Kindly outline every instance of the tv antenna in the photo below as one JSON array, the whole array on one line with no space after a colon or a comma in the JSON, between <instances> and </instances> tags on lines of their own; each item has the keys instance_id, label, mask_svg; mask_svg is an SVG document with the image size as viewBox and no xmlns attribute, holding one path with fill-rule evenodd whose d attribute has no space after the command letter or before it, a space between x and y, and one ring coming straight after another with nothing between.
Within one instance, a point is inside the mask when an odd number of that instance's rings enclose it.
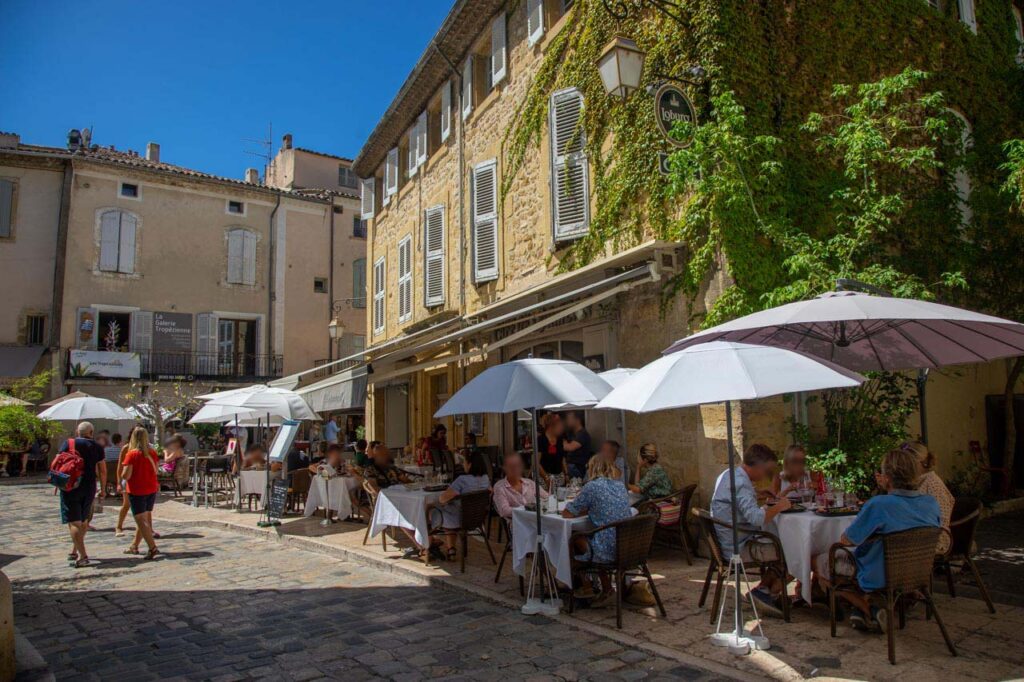
<instances>
[{"instance_id":1,"label":"tv antenna","mask_svg":"<svg viewBox=\"0 0 1024 682\"><path fill-rule=\"evenodd\" d=\"M244 142L259 145L262 151L245 150L245 153L263 159L268 166L271 162L273 157L272 152L273 143L272 122L268 124L267 138L263 139L242 138Z\"/></svg>"}]
</instances>

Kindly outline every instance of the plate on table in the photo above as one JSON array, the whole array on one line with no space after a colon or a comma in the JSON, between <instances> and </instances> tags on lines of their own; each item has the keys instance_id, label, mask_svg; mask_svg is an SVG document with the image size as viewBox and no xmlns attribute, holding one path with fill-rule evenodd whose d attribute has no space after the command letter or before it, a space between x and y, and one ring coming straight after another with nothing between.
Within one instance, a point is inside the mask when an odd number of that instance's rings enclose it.
<instances>
[{"instance_id":1,"label":"plate on table","mask_svg":"<svg viewBox=\"0 0 1024 682\"><path fill-rule=\"evenodd\" d=\"M782 514L799 513L807 511L806 507L799 503L794 503L790 508L781 512Z\"/></svg>"},{"instance_id":2,"label":"plate on table","mask_svg":"<svg viewBox=\"0 0 1024 682\"><path fill-rule=\"evenodd\" d=\"M822 509L816 509L814 514L827 517L833 517L854 516L858 514L859 510L857 507L840 507L842 508Z\"/></svg>"},{"instance_id":3,"label":"plate on table","mask_svg":"<svg viewBox=\"0 0 1024 682\"><path fill-rule=\"evenodd\" d=\"M423 490L427 492L440 492L446 490L449 486L442 484L438 485L432 485L424 486Z\"/></svg>"}]
</instances>

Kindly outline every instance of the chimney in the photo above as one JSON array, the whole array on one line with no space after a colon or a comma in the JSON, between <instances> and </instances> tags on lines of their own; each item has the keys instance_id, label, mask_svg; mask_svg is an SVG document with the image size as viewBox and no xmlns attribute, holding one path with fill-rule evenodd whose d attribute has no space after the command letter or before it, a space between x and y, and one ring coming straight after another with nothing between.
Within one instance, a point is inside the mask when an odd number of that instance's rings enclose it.
<instances>
[{"instance_id":1,"label":"chimney","mask_svg":"<svg viewBox=\"0 0 1024 682\"><path fill-rule=\"evenodd\" d=\"M146 146L146 159L153 162L160 162L160 144L153 142L148 142Z\"/></svg>"},{"instance_id":2,"label":"chimney","mask_svg":"<svg viewBox=\"0 0 1024 682\"><path fill-rule=\"evenodd\" d=\"M291 133L287 133L283 135L282 142L282 149L292 149L292 141L293 137Z\"/></svg>"},{"instance_id":3,"label":"chimney","mask_svg":"<svg viewBox=\"0 0 1024 682\"><path fill-rule=\"evenodd\" d=\"M82 142L82 146L85 148L89 148L91 144L91 136L92 134L90 128L85 128L81 130Z\"/></svg>"},{"instance_id":4,"label":"chimney","mask_svg":"<svg viewBox=\"0 0 1024 682\"><path fill-rule=\"evenodd\" d=\"M259 173L258 169L254 168L247 168L245 171L245 182L251 184L259 184Z\"/></svg>"},{"instance_id":5,"label":"chimney","mask_svg":"<svg viewBox=\"0 0 1024 682\"><path fill-rule=\"evenodd\" d=\"M15 133L0 132L0 147L7 148L17 148L20 143L20 135Z\"/></svg>"}]
</instances>

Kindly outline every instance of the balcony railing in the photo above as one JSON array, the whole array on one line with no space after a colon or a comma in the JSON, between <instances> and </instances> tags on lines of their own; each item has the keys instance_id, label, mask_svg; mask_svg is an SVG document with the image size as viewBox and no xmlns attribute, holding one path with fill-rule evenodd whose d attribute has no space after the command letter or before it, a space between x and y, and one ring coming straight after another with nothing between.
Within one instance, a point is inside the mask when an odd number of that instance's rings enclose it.
<instances>
[{"instance_id":1,"label":"balcony railing","mask_svg":"<svg viewBox=\"0 0 1024 682\"><path fill-rule=\"evenodd\" d=\"M234 381L260 381L280 377L283 373L283 356L235 353L174 352L165 351L143 351L138 354L139 378L188 380L197 379L230 379ZM135 375L132 368L111 371L105 368L101 362L95 366L72 362L71 349L67 353L67 376L84 378L130 378ZM123 354L95 351L95 355L102 361L104 356L115 357Z\"/></svg>"},{"instance_id":2,"label":"balcony railing","mask_svg":"<svg viewBox=\"0 0 1024 682\"><path fill-rule=\"evenodd\" d=\"M322 359L314 360L314 368L319 368L330 363L335 362L335 364L315 370L312 374L313 378L317 379L321 379L351 368L361 364L359 360L349 360L342 363L336 363L336 360Z\"/></svg>"}]
</instances>

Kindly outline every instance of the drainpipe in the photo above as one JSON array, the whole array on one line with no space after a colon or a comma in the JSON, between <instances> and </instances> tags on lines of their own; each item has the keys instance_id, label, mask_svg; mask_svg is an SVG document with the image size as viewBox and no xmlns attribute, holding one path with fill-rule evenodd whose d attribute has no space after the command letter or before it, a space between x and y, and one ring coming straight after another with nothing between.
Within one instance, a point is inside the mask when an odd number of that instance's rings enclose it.
<instances>
[{"instance_id":1,"label":"drainpipe","mask_svg":"<svg viewBox=\"0 0 1024 682\"><path fill-rule=\"evenodd\" d=\"M329 217L329 252L328 307L329 323L332 318L333 313L334 293L335 246L334 196L329 196L329 205L328 209ZM328 362L333 361L333 352L334 340L328 334Z\"/></svg>"},{"instance_id":2,"label":"drainpipe","mask_svg":"<svg viewBox=\"0 0 1024 682\"><path fill-rule=\"evenodd\" d=\"M273 363L275 354L274 341L274 308L276 300L275 270L276 248L276 236L275 221L281 202L281 193L278 192L275 206L271 213L269 222L270 234L268 252L268 299L267 334L268 368L272 366L268 363Z\"/></svg>"},{"instance_id":3,"label":"drainpipe","mask_svg":"<svg viewBox=\"0 0 1024 682\"><path fill-rule=\"evenodd\" d=\"M56 239L50 319L50 329L48 344L51 354L51 366L58 368L51 383L55 396L64 393L60 388L63 382L66 364L60 352L61 323L63 312L63 293L65 277L67 240L70 215L70 200L73 184L73 166L70 158L65 163L62 180Z\"/></svg>"}]
</instances>

